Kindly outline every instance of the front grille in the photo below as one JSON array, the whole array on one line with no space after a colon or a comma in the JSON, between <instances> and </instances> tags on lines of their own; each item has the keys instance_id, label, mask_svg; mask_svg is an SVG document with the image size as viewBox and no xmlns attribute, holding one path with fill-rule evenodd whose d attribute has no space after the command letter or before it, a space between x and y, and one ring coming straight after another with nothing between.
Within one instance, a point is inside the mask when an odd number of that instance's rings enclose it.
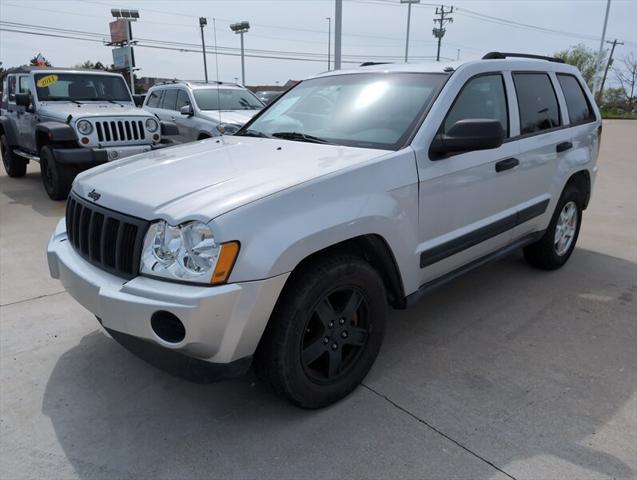
<instances>
[{"instance_id":1,"label":"front grille","mask_svg":"<svg viewBox=\"0 0 637 480\"><path fill-rule=\"evenodd\" d=\"M107 142L125 142L145 140L144 120L105 120L103 121L95 121L95 128L97 133L98 141L102 143Z\"/></svg>"},{"instance_id":2,"label":"front grille","mask_svg":"<svg viewBox=\"0 0 637 480\"><path fill-rule=\"evenodd\" d=\"M73 194L68 198L66 214L66 224L67 236L69 241L77 253L94 265L112 274L128 279L134 278L138 273L144 236L150 223L138 218L122 214L99 206L82 199Z\"/></svg>"}]
</instances>

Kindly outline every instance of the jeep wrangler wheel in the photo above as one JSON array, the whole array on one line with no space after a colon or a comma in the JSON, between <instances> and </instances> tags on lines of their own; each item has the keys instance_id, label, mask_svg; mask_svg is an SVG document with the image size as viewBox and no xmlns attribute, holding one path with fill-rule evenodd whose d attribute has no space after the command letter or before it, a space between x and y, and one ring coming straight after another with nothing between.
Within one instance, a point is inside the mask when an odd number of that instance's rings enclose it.
<instances>
[{"instance_id":1,"label":"jeep wrangler wheel","mask_svg":"<svg viewBox=\"0 0 637 480\"><path fill-rule=\"evenodd\" d=\"M2 157L3 166L9 177L15 177L13 178L23 177L26 173L27 161L14 154L5 135L0 135L0 153Z\"/></svg>"},{"instance_id":2,"label":"jeep wrangler wheel","mask_svg":"<svg viewBox=\"0 0 637 480\"><path fill-rule=\"evenodd\" d=\"M351 255L340 255L317 261L292 274L273 313L256 355L255 368L260 377L272 385L275 391L302 408L321 408L344 397L357 387L369 371L378 353L384 334L387 305L385 288L379 275L364 259Z\"/></svg>"},{"instance_id":3,"label":"jeep wrangler wheel","mask_svg":"<svg viewBox=\"0 0 637 480\"><path fill-rule=\"evenodd\" d=\"M44 186L47 193L52 200L64 200L68 197L74 177L76 173L75 169L69 166L59 164L56 160L52 150L47 145L40 150L40 163L41 175Z\"/></svg>"},{"instance_id":4,"label":"jeep wrangler wheel","mask_svg":"<svg viewBox=\"0 0 637 480\"><path fill-rule=\"evenodd\" d=\"M544 235L539 241L526 247L524 251L525 258L529 264L537 268L552 270L559 268L565 264L574 250L580 230L582 218L582 201L580 192L573 186L569 184L564 191L558 202L549 226Z\"/></svg>"}]
</instances>

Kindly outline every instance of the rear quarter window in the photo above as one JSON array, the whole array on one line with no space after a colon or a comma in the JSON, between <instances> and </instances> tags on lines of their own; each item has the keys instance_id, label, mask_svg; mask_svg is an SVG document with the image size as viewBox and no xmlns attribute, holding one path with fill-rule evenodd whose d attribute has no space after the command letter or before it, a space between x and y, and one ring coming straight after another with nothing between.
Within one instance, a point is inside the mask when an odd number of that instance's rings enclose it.
<instances>
[{"instance_id":1,"label":"rear quarter window","mask_svg":"<svg viewBox=\"0 0 637 480\"><path fill-rule=\"evenodd\" d=\"M549 75L545 73L528 73L514 73L513 77L519 109L520 117L520 135L535 133L561 126L559 106L557 98Z\"/></svg>"},{"instance_id":2,"label":"rear quarter window","mask_svg":"<svg viewBox=\"0 0 637 480\"><path fill-rule=\"evenodd\" d=\"M570 122L571 125L578 125L595 121L596 118L590 103L584 92L583 88L577 78L572 75L564 74L558 74L557 77L561 88L565 98Z\"/></svg>"}]
</instances>

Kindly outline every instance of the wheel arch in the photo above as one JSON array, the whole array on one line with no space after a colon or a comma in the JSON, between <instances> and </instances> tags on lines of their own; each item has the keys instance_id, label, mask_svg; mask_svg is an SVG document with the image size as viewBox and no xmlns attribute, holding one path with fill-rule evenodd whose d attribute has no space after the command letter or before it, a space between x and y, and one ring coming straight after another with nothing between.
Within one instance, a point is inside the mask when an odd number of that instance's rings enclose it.
<instances>
[{"instance_id":1,"label":"wheel arch","mask_svg":"<svg viewBox=\"0 0 637 480\"><path fill-rule=\"evenodd\" d=\"M583 209L586 209L589 203L591 195L591 179L590 172L585 169L576 172L571 175L567 181L564 188L566 188L569 186L574 186L581 192L583 201L582 206Z\"/></svg>"},{"instance_id":2,"label":"wheel arch","mask_svg":"<svg viewBox=\"0 0 637 480\"><path fill-rule=\"evenodd\" d=\"M0 116L0 135L6 135L10 145L18 145L18 139L17 134L13 125L10 121L6 116Z\"/></svg>"}]
</instances>

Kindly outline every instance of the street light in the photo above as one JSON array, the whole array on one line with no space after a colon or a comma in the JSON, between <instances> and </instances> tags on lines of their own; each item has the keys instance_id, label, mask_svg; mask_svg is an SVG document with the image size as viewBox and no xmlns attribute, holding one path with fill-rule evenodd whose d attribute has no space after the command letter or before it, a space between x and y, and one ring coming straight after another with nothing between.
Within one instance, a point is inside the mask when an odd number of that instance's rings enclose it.
<instances>
[{"instance_id":1,"label":"street light","mask_svg":"<svg viewBox=\"0 0 637 480\"><path fill-rule=\"evenodd\" d=\"M240 34L241 38L241 59L242 81L242 85L245 86L245 71L244 48L244 33L248 32L250 28L250 24L246 20L241 22L235 23L230 25L230 29L236 34Z\"/></svg>"},{"instance_id":2,"label":"street light","mask_svg":"<svg viewBox=\"0 0 637 480\"><path fill-rule=\"evenodd\" d=\"M400 0L400 4L408 4L407 26L406 30L406 34L405 57L405 63L409 62L408 61L409 38L410 32L411 7L413 3L420 3L420 0Z\"/></svg>"},{"instance_id":3,"label":"street light","mask_svg":"<svg viewBox=\"0 0 637 480\"><path fill-rule=\"evenodd\" d=\"M327 60L328 71L330 71L330 67L331 47L331 17L325 17L328 22L328 62Z\"/></svg>"},{"instance_id":4,"label":"street light","mask_svg":"<svg viewBox=\"0 0 637 480\"><path fill-rule=\"evenodd\" d=\"M128 38L126 44L130 47L131 57L129 61L129 71L131 92L134 96L135 92L134 81L133 69L134 71L134 56L132 52L132 29L131 22L138 21L136 20L140 18L138 10L122 9L111 9L111 13L114 18L119 19L125 20L127 22L128 30Z\"/></svg>"},{"instance_id":5,"label":"street light","mask_svg":"<svg viewBox=\"0 0 637 480\"><path fill-rule=\"evenodd\" d=\"M205 82L207 85L208 81L208 78L207 65L205 45L204 36L204 28L207 24L207 20L204 16L199 18L199 23L201 31L202 50L203 54L204 71L205 77Z\"/></svg>"}]
</instances>

